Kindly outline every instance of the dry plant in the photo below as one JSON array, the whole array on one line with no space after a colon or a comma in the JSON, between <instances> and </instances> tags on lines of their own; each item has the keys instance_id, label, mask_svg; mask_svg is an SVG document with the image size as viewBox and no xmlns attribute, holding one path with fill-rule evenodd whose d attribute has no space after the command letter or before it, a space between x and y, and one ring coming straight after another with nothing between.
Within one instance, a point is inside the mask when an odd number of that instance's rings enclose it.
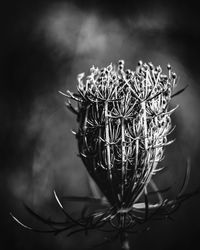
<instances>
[{"instance_id":1,"label":"dry plant","mask_svg":"<svg viewBox=\"0 0 200 250\"><path fill-rule=\"evenodd\" d=\"M26 209L35 217L51 228L47 230L38 230L24 224L11 214L14 220L27 229L39 232L59 233L67 231L69 235L82 231L86 233L92 229L108 232L111 236L108 241L119 238L121 242L121 247L126 250L130 249L128 238L129 234L137 232L137 225L146 223L151 219L158 219L169 218L174 213L184 200L199 192L199 188L191 193L184 194L188 181L190 169L189 159L184 181L181 189L174 199L164 198L163 194L169 189L159 190L152 177L162 170L159 166L159 162L163 160L165 147L171 144L174 140L168 140L168 135L175 129L172 125L171 116L178 106L169 111L169 105L172 98L182 92L185 88L174 93L177 81L177 76L172 70L170 65L167 66L168 75L163 74L160 66L156 67L151 63L139 62L135 70L124 69L124 61L120 60L117 65L111 64L104 68L100 69L93 66L90 70L90 74L84 79L84 73L78 75L77 93L73 93L69 90L62 94L66 97L66 105L76 116L79 127L78 131L74 133L78 142L79 155L91 176L101 191L103 196L93 197L64 197L68 200L83 202L99 205L99 208L91 212L85 209L80 218L76 220L67 213L54 190L54 194L58 204L66 217L65 222L58 222L43 218L26 205ZM77 103L76 107L72 106L71 100ZM142 230L148 230L147 226Z\"/></svg>"}]
</instances>

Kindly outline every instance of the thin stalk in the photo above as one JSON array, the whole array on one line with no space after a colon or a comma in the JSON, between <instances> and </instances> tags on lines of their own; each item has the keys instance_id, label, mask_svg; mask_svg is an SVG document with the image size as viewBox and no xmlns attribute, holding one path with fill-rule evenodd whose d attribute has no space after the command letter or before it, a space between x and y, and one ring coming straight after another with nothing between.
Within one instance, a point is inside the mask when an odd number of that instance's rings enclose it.
<instances>
[{"instance_id":1,"label":"thin stalk","mask_svg":"<svg viewBox=\"0 0 200 250\"><path fill-rule=\"evenodd\" d=\"M123 201L124 192L124 188L126 187L124 187L126 180L126 170L125 166L126 162L126 149L125 134L125 129L124 118L122 118L121 121L121 137L122 143L121 141L122 151L122 187L121 192L122 199Z\"/></svg>"},{"instance_id":2,"label":"thin stalk","mask_svg":"<svg viewBox=\"0 0 200 250\"><path fill-rule=\"evenodd\" d=\"M146 151L148 147L147 134L147 124L146 109L146 105L144 100L141 104L141 107L143 111L143 120L144 132L144 136L145 140L144 138L145 142L145 149Z\"/></svg>"},{"instance_id":3,"label":"thin stalk","mask_svg":"<svg viewBox=\"0 0 200 250\"><path fill-rule=\"evenodd\" d=\"M108 169L110 180L112 180L111 164L110 149L110 142L109 127L109 123L108 108L108 103L106 100L105 105L105 125L106 141L106 147L107 159L107 163Z\"/></svg>"},{"instance_id":4,"label":"thin stalk","mask_svg":"<svg viewBox=\"0 0 200 250\"><path fill-rule=\"evenodd\" d=\"M128 238L128 234L126 232L122 232L120 236L121 245L121 249L124 250L130 250L130 246Z\"/></svg>"},{"instance_id":5,"label":"thin stalk","mask_svg":"<svg viewBox=\"0 0 200 250\"><path fill-rule=\"evenodd\" d=\"M132 181L131 179L132 184L129 194L130 195L126 198L126 202L128 201L129 206L132 202L132 199L130 198L132 198L135 187L135 181L137 181L138 177L137 175L138 171L138 162L139 146L139 138L137 138L135 142L135 160L134 173L132 177Z\"/></svg>"}]
</instances>

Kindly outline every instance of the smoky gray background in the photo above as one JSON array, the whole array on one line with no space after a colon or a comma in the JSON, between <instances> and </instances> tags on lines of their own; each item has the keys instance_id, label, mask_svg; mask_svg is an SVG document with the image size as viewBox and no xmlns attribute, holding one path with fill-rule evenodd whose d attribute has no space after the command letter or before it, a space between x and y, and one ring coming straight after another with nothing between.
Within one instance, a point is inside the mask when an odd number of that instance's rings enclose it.
<instances>
[{"instance_id":1,"label":"smoky gray background","mask_svg":"<svg viewBox=\"0 0 200 250\"><path fill-rule=\"evenodd\" d=\"M176 142L165 150L165 160L160 164L167 168L163 173L155 177L160 188L172 186L170 195L174 195L181 186L186 168L186 159L190 156L192 169L188 191L192 191L200 184L199 151L200 138L199 133L200 122L199 109L200 100L199 69L200 30L199 7L192 1L180 4L167 1L102 1L98 0L88 1L25 1L21 0L2 3L1 10L2 35L1 58L2 66L0 100L0 192L1 197L0 214L1 229L0 249L27 249L83 249L103 240L104 235L93 232L86 237L80 233L69 238L64 234L58 236L39 234L24 230L14 223L9 214L10 210L27 224L42 228L44 227L28 215L23 206L23 201L42 215L62 219L62 215L53 197L54 188L61 195L90 195L91 191L88 184L88 175L82 162L77 156L78 151L76 141L70 131L77 127L75 116L64 108L64 98L57 92L68 90L76 91L77 74L84 72L88 73L92 65L100 67L116 62L120 59L124 59L126 67L134 70L139 60L160 65L166 73L166 66L169 62L179 78L177 90L189 84L186 91L173 99L172 106L180 104L179 108L172 116L176 129L172 136L176 138ZM132 248L140 250L145 249L189 249L198 242L200 227L200 195L192 198L184 203L174 216L174 222L166 221L152 222L150 231L130 236ZM66 209L76 217L83 207L83 204L65 203ZM100 249L120 249L119 241L99 248Z\"/></svg>"}]
</instances>

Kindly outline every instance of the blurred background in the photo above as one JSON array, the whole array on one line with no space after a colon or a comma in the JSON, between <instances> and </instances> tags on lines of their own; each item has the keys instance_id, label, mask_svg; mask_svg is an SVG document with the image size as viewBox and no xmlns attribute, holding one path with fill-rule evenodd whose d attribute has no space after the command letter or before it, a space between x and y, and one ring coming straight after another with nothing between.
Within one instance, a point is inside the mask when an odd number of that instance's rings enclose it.
<instances>
[{"instance_id":1,"label":"blurred background","mask_svg":"<svg viewBox=\"0 0 200 250\"><path fill-rule=\"evenodd\" d=\"M42 228L40 224L27 214L23 206L23 201L37 212L46 217L51 216L57 219L63 218L52 195L55 188L60 195L91 195L87 173L82 162L77 156L78 151L76 141L70 131L77 127L75 117L64 108L64 98L58 94L59 90L64 91L68 89L75 91L77 82L77 74L84 72L88 73L92 65L100 67L116 62L120 59L125 59L126 67L134 70L139 59L160 66L166 71L166 66L169 62L179 78L177 90L189 84L186 91L173 99L172 106L180 104L179 108L172 117L176 128L173 137L177 138L175 143L166 149L166 157L162 165L166 166L166 170L155 178L160 188L172 186L172 194L176 193L181 186L186 168L186 159L190 156L192 169L188 191L194 190L200 183L199 149L200 143L199 131L200 125L199 107L200 103L199 67L200 29L199 7L192 1L183 2L179 4L172 1L106 1L102 0L74 1L49 0L37 1L18 0L18 1L3 1L1 5L2 32L1 41L1 60L2 66L0 100L0 195L1 199L0 214L1 229L0 240L0 249L23 249L27 250L38 249L84 249L98 242L102 242L104 235L93 232L86 237L80 233L69 238L65 234L58 236L39 234L24 230L13 222L9 215L10 210L27 224ZM191 249L193 245L197 244L200 230L200 194L184 203L174 215L174 222L166 221L152 222L150 231L134 235L130 237L132 249L138 250L147 249ZM83 207L83 204L65 203L66 209L76 217ZM117 241L97 249L121 249Z\"/></svg>"}]
</instances>

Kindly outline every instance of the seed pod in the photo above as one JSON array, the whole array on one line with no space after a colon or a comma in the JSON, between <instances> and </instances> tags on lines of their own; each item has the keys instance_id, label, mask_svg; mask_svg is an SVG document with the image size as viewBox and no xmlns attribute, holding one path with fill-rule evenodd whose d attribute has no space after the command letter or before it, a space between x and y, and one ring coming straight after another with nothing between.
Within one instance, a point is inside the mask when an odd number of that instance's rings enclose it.
<instances>
[{"instance_id":1,"label":"seed pod","mask_svg":"<svg viewBox=\"0 0 200 250\"><path fill-rule=\"evenodd\" d=\"M174 73L171 74L171 68L168 67L169 72L168 76L161 74L162 71L160 66L154 67L152 63L147 64L140 61L135 72L130 70L124 70L124 61L120 60L117 67L110 64L107 68L98 69L93 66L90 71L91 73L84 83L82 74L78 76L78 94L74 94L68 91L68 97L74 99L78 102L77 120L79 124L79 129L77 135L79 153L88 171L112 206L118 209L125 208L130 208L140 197L151 178L157 171L158 162L162 160L163 156L163 148L173 141L167 142L167 136L172 128L170 116L171 113L168 108L175 82ZM107 73L102 76L102 71Z\"/></svg>"},{"instance_id":2,"label":"seed pod","mask_svg":"<svg viewBox=\"0 0 200 250\"><path fill-rule=\"evenodd\" d=\"M88 171L105 196L101 198L95 197L64 197L68 200L80 202L90 202L100 206L98 210L88 214L84 208L81 217L76 220L66 212L55 191L54 196L60 208L66 217L65 223L43 218L27 206L27 211L38 220L49 226L50 230L36 229L26 225L10 213L15 222L27 229L38 232L52 233L57 234L68 230L68 236L75 233L95 229L99 230L108 224L112 226L112 230L104 230L108 232L116 232L112 239L119 237L123 249L129 249L128 234L138 232L134 230L134 226L140 225L148 221L153 217L157 219L170 218L171 214L175 212L182 202L199 193L200 188L185 194L190 174L190 161L187 159L187 169L183 184L177 196L173 199L164 198L162 194L170 189L160 190L151 177L162 169L158 168L158 164L163 158L163 151L165 146L170 145L173 141L168 141L167 137L173 130L170 116L177 107L168 110L169 103L171 98L183 92L186 87L173 94L176 84L176 75L172 70L170 65L167 66L168 76L163 74L160 66L156 67L151 63L146 64L140 61L135 71L124 70L124 61L120 60L117 68L111 64L105 68L99 69L92 66L90 73L84 81L84 73L78 75L78 93L73 93L68 90L66 93L59 92L68 98L66 105L76 116L79 126L78 132L74 132L78 141L79 154L83 161ZM74 108L69 99L75 100L79 104Z\"/></svg>"}]
</instances>

